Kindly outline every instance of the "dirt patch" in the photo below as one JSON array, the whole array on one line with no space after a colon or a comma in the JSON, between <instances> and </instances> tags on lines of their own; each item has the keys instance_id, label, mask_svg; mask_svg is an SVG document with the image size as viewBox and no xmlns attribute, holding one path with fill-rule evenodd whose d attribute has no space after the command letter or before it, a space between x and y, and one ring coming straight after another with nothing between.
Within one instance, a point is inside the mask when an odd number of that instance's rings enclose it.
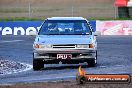
<instances>
[{"instance_id":1,"label":"dirt patch","mask_svg":"<svg viewBox=\"0 0 132 88\"><path fill-rule=\"evenodd\" d=\"M112 84L108 83L110 84L105 83L101 84L103 83L96 84L98 83L94 84L95 83L91 84L89 83L88 85L87 83L82 85L76 83L76 81L64 81L62 82L50 82L38 83L24 84L9 85L7 85L3 86L5 85L2 86L1 84L0 88L132 88L132 82L129 84L118 84L116 83Z\"/></svg>"}]
</instances>

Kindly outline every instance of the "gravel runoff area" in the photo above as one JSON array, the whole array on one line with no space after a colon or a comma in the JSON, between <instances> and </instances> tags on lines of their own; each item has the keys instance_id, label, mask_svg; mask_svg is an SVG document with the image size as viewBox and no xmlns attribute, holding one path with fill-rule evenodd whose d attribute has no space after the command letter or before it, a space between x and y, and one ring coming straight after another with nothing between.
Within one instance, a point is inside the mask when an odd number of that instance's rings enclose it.
<instances>
[{"instance_id":1,"label":"gravel runoff area","mask_svg":"<svg viewBox=\"0 0 132 88\"><path fill-rule=\"evenodd\" d=\"M70 87L75 88L132 88L132 82L127 84L123 83L125 84L112 83L114 84L106 83L86 83L82 85L83 84L77 84L77 82L75 81L70 80L72 81L63 81L51 82L47 82L31 83L27 83L11 84L12 85L8 84L0 85L0 88L72 88ZM23 63L20 63L12 61L0 59L0 75L11 74L13 73L25 71L31 68L31 66Z\"/></svg>"},{"instance_id":2,"label":"gravel runoff area","mask_svg":"<svg viewBox=\"0 0 132 88\"><path fill-rule=\"evenodd\" d=\"M2 59L0 59L0 75L3 75L16 73L26 71L31 69L33 67L31 65L23 63L16 62Z\"/></svg>"},{"instance_id":3,"label":"gravel runoff area","mask_svg":"<svg viewBox=\"0 0 132 88\"><path fill-rule=\"evenodd\" d=\"M77 84L77 82L75 81L62 81L60 82L48 82L36 83L22 84L8 85L0 85L0 88L132 88L132 82L128 84L124 84L112 83L114 84L106 83L91 83L81 84Z\"/></svg>"}]
</instances>

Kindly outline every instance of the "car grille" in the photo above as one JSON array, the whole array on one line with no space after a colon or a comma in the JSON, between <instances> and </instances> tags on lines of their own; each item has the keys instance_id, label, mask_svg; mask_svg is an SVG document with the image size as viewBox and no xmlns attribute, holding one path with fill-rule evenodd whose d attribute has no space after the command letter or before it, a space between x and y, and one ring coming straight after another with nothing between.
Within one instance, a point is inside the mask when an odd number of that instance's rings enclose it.
<instances>
[{"instance_id":1,"label":"car grille","mask_svg":"<svg viewBox=\"0 0 132 88\"><path fill-rule=\"evenodd\" d=\"M51 47L56 48L75 48L77 46L73 44L67 44L65 45L54 45Z\"/></svg>"}]
</instances>

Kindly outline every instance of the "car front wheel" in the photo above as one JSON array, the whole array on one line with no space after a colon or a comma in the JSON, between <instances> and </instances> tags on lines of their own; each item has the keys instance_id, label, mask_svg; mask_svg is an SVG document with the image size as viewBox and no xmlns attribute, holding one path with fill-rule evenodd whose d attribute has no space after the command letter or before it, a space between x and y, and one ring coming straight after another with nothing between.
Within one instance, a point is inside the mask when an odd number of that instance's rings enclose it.
<instances>
[{"instance_id":1,"label":"car front wheel","mask_svg":"<svg viewBox=\"0 0 132 88\"><path fill-rule=\"evenodd\" d=\"M90 60L86 63L88 63L88 67L95 67L96 65L95 59L91 59L93 60Z\"/></svg>"},{"instance_id":2,"label":"car front wheel","mask_svg":"<svg viewBox=\"0 0 132 88\"><path fill-rule=\"evenodd\" d=\"M96 50L96 54L95 58L91 58L93 59L87 61L88 65L88 67L95 67L97 64L97 52Z\"/></svg>"},{"instance_id":3,"label":"car front wheel","mask_svg":"<svg viewBox=\"0 0 132 88\"><path fill-rule=\"evenodd\" d=\"M37 59L33 59L33 70L40 70L45 67L44 66L44 65L42 60Z\"/></svg>"}]
</instances>

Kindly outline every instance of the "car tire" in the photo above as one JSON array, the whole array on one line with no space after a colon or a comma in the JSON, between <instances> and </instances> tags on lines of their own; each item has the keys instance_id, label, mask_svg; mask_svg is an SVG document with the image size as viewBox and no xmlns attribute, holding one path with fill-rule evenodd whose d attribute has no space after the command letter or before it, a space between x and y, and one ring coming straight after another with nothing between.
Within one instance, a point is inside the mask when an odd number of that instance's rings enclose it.
<instances>
[{"instance_id":1,"label":"car tire","mask_svg":"<svg viewBox=\"0 0 132 88\"><path fill-rule=\"evenodd\" d=\"M96 65L94 57L93 59L89 60L88 60L87 64L88 62L88 67L95 67Z\"/></svg>"},{"instance_id":2,"label":"car tire","mask_svg":"<svg viewBox=\"0 0 132 88\"><path fill-rule=\"evenodd\" d=\"M88 65L88 67L95 67L97 64L97 50L96 53L95 58L91 58L93 59L87 61Z\"/></svg>"},{"instance_id":3,"label":"car tire","mask_svg":"<svg viewBox=\"0 0 132 88\"><path fill-rule=\"evenodd\" d=\"M43 60L35 59L33 59L33 70L37 71L35 70L42 70L40 69L44 68Z\"/></svg>"}]
</instances>

